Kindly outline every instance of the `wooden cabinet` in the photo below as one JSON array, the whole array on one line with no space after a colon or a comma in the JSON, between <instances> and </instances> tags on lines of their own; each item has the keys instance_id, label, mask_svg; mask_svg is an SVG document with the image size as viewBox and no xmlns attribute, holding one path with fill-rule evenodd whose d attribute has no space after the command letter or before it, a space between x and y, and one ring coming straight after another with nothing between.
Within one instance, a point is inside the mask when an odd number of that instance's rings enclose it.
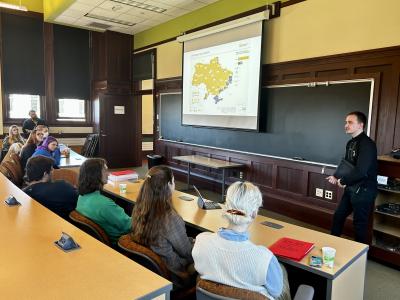
<instances>
[{"instance_id":1,"label":"wooden cabinet","mask_svg":"<svg viewBox=\"0 0 400 300\"><path fill-rule=\"evenodd\" d=\"M378 170L378 174L389 178L389 182L387 186L380 185L378 195L376 199L373 220L373 233L370 255L373 257L395 265L400 266L400 214L396 211L400 206L400 161L392 158L389 156L382 156L378 158L379 165Z\"/></svg>"}]
</instances>

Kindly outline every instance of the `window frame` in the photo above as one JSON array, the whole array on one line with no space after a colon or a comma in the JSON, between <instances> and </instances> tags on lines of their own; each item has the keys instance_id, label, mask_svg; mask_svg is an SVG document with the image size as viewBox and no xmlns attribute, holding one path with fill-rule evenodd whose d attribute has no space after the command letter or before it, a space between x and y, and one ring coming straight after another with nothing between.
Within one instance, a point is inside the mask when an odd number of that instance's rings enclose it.
<instances>
[{"instance_id":1,"label":"window frame","mask_svg":"<svg viewBox=\"0 0 400 300\"><path fill-rule=\"evenodd\" d=\"M67 121L68 122L70 121L76 123L83 123L87 122L87 101L89 100L84 99L64 98L58 98L57 100L56 98L56 103L55 120L59 122L63 122ZM74 100L84 101L84 119L80 119L76 117L61 117L59 116L60 110L60 102L58 102L62 99Z\"/></svg>"},{"instance_id":2,"label":"window frame","mask_svg":"<svg viewBox=\"0 0 400 300\"><path fill-rule=\"evenodd\" d=\"M44 120L49 127L55 126L58 127L92 127L92 117L91 100L87 99L78 99L85 101L85 120L79 121L71 121L77 118L58 118L58 112L59 108L58 99L57 99L52 103L46 96L40 95L40 105L41 109L40 113L41 117L40 118ZM10 108L10 101L9 94L3 94L3 122L4 126L8 126L14 124L22 126L23 121L29 118L28 111L25 118L10 118L9 110Z\"/></svg>"},{"instance_id":3,"label":"window frame","mask_svg":"<svg viewBox=\"0 0 400 300\"><path fill-rule=\"evenodd\" d=\"M23 121L29 118L29 110L27 110L27 113L25 118L11 118L10 115L9 111L10 107L10 94L3 94L3 119L4 117L3 123L6 125L14 124L16 125L20 125L22 126ZM46 112L46 105L45 96L41 95L39 95L40 100L40 118L46 120L47 115ZM15 94L19 94L17 93L12 93Z\"/></svg>"}]
</instances>

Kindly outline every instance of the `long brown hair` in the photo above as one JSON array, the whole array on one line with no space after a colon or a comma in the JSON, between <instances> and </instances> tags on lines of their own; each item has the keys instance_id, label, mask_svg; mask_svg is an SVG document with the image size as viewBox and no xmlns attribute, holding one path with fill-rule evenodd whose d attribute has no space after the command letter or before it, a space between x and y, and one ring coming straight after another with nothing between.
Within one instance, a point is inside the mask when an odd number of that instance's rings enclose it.
<instances>
[{"instance_id":1,"label":"long brown hair","mask_svg":"<svg viewBox=\"0 0 400 300\"><path fill-rule=\"evenodd\" d=\"M173 174L171 169L165 166L155 166L149 170L139 192L132 214L132 239L142 245L149 246L155 243L162 230L165 226L167 217L174 209L172 205L172 192L169 184L172 184L173 180Z\"/></svg>"},{"instance_id":2,"label":"long brown hair","mask_svg":"<svg viewBox=\"0 0 400 300\"><path fill-rule=\"evenodd\" d=\"M23 141L22 137L19 132L18 126L16 125L11 125L9 128L9 132L8 141L10 145L15 142L18 142ZM15 127L16 128L18 129L18 133L17 135L13 135L12 131Z\"/></svg>"},{"instance_id":3,"label":"long brown hair","mask_svg":"<svg viewBox=\"0 0 400 300\"><path fill-rule=\"evenodd\" d=\"M88 158L81 166L79 172L79 178L78 191L80 195L88 194L96 191L102 189L104 184L103 179L103 171L106 165L106 160L99 158Z\"/></svg>"},{"instance_id":4,"label":"long brown hair","mask_svg":"<svg viewBox=\"0 0 400 300\"><path fill-rule=\"evenodd\" d=\"M30 144L38 145L37 144L39 143L36 136L38 131L41 131L39 130L35 128L36 129L33 129L29 135L29 136L26 142L25 141L24 147L25 147Z\"/></svg>"}]
</instances>

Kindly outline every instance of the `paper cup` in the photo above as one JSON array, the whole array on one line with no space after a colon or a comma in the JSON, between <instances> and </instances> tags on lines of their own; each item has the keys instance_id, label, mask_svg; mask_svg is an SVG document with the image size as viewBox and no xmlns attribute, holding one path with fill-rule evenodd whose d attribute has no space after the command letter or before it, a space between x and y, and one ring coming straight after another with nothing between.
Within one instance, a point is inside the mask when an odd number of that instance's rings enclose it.
<instances>
[{"instance_id":1,"label":"paper cup","mask_svg":"<svg viewBox=\"0 0 400 300\"><path fill-rule=\"evenodd\" d=\"M119 184L120 193L126 193L127 189L127 184L121 184L123 183Z\"/></svg>"},{"instance_id":2,"label":"paper cup","mask_svg":"<svg viewBox=\"0 0 400 300\"><path fill-rule=\"evenodd\" d=\"M329 247L322 247L322 253L323 261L324 265L330 268L333 268L334 264L335 255L336 253L336 249Z\"/></svg>"}]
</instances>

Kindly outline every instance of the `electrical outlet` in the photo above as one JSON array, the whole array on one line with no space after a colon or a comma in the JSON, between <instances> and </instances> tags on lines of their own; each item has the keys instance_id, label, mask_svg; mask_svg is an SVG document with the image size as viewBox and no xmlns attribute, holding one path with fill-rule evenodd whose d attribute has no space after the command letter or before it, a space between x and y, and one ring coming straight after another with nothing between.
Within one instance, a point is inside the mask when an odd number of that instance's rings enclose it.
<instances>
[{"instance_id":1,"label":"electrical outlet","mask_svg":"<svg viewBox=\"0 0 400 300\"><path fill-rule=\"evenodd\" d=\"M320 197L322 198L323 196L324 190L320 188L316 188L315 191L315 196Z\"/></svg>"},{"instance_id":2,"label":"electrical outlet","mask_svg":"<svg viewBox=\"0 0 400 300\"><path fill-rule=\"evenodd\" d=\"M244 175L242 171L240 171L239 174L239 179L243 179L243 175Z\"/></svg>"},{"instance_id":3,"label":"electrical outlet","mask_svg":"<svg viewBox=\"0 0 400 300\"><path fill-rule=\"evenodd\" d=\"M333 196L333 192L328 190L326 190L325 193L325 199L332 200Z\"/></svg>"}]
</instances>

